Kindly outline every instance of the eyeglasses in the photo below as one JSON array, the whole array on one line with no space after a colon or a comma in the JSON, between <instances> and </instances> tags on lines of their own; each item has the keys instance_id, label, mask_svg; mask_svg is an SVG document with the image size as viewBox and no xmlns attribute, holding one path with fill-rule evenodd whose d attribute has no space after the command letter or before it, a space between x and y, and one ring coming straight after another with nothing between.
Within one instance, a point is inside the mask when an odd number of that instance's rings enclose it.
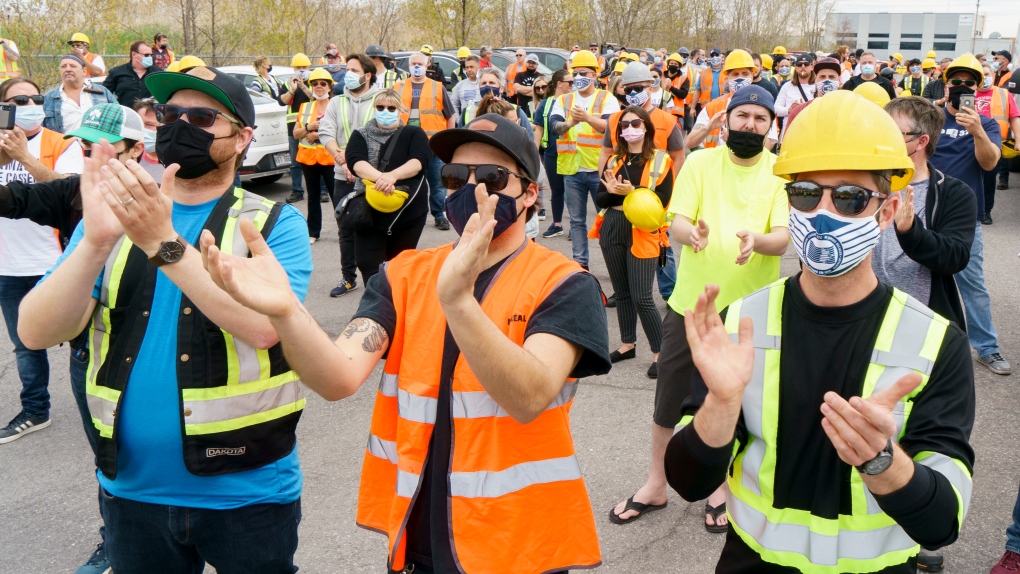
<instances>
[{"instance_id":1,"label":"eyeglasses","mask_svg":"<svg viewBox=\"0 0 1020 574\"><path fill-rule=\"evenodd\" d=\"M795 64L795 67L810 67L813 65L809 62L800 62Z\"/></svg>"},{"instance_id":2,"label":"eyeglasses","mask_svg":"<svg viewBox=\"0 0 1020 574\"><path fill-rule=\"evenodd\" d=\"M316 80L311 82L310 83L311 87L331 87L331 86L330 82L323 80Z\"/></svg>"},{"instance_id":3,"label":"eyeglasses","mask_svg":"<svg viewBox=\"0 0 1020 574\"><path fill-rule=\"evenodd\" d=\"M534 91L539 92L545 91L547 90L547 86L543 86L545 85L541 86L536 86L534 87Z\"/></svg>"},{"instance_id":4,"label":"eyeglasses","mask_svg":"<svg viewBox=\"0 0 1020 574\"><path fill-rule=\"evenodd\" d=\"M872 197L885 200L889 195L854 185L824 186L808 181L786 182L785 187L791 207L805 212L814 210L819 204L822 198L824 190L830 190L832 202L837 211L844 215L858 215L865 210Z\"/></svg>"},{"instance_id":5,"label":"eyeglasses","mask_svg":"<svg viewBox=\"0 0 1020 574\"><path fill-rule=\"evenodd\" d=\"M169 124L180 120L182 116L186 116L189 122L196 127L212 127L218 115L231 122L240 126L241 122L218 110L206 107L196 107L186 108L169 104L157 104L154 107L157 121L163 124Z\"/></svg>"},{"instance_id":6,"label":"eyeglasses","mask_svg":"<svg viewBox=\"0 0 1020 574\"><path fill-rule=\"evenodd\" d=\"M556 83L563 83L572 84L572 80L568 79L566 80L561 80Z\"/></svg>"},{"instance_id":7,"label":"eyeglasses","mask_svg":"<svg viewBox=\"0 0 1020 574\"><path fill-rule=\"evenodd\" d=\"M645 90L645 86L641 85L634 86L628 86L624 87L625 94L630 95L637 93L641 93Z\"/></svg>"},{"instance_id":8,"label":"eyeglasses","mask_svg":"<svg viewBox=\"0 0 1020 574\"><path fill-rule=\"evenodd\" d=\"M143 56L151 56L152 54L152 52L144 52L138 51L137 53Z\"/></svg>"},{"instance_id":9,"label":"eyeglasses","mask_svg":"<svg viewBox=\"0 0 1020 574\"><path fill-rule=\"evenodd\" d=\"M444 186L449 189L458 189L467 183L472 171L475 175L476 183L485 184L489 193L501 191L507 187L511 175L520 179L530 181L529 177L509 171L506 167L493 164L446 164L441 169L441 180Z\"/></svg>"},{"instance_id":10,"label":"eyeglasses","mask_svg":"<svg viewBox=\"0 0 1020 574\"><path fill-rule=\"evenodd\" d=\"M958 79L953 79L949 80L949 83L954 86L964 85L968 87L975 87L978 83L977 81L970 79L965 79L967 80L956 78Z\"/></svg>"},{"instance_id":11,"label":"eyeglasses","mask_svg":"<svg viewBox=\"0 0 1020 574\"><path fill-rule=\"evenodd\" d=\"M524 58L525 56L525 54L516 54L516 57L519 58Z\"/></svg>"},{"instance_id":12,"label":"eyeglasses","mask_svg":"<svg viewBox=\"0 0 1020 574\"><path fill-rule=\"evenodd\" d=\"M583 71L577 71L575 72L575 76L589 77L593 77L596 75L594 71L589 70L585 70Z\"/></svg>"},{"instance_id":13,"label":"eyeglasses","mask_svg":"<svg viewBox=\"0 0 1020 574\"><path fill-rule=\"evenodd\" d=\"M27 105L30 101L36 105L43 105L44 99L43 95L33 95L29 96L25 95L17 95L9 98L6 102L12 102L18 106L22 106Z\"/></svg>"},{"instance_id":14,"label":"eyeglasses","mask_svg":"<svg viewBox=\"0 0 1020 574\"><path fill-rule=\"evenodd\" d=\"M637 128L643 127L644 123L642 119L634 119L629 121L625 120L621 120L621 129L626 127Z\"/></svg>"},{"instance_id":15,"label":"eyeglasses","mask_svg":"<svg viewBox=\"0 0 1020 574\"><path fill-rule=\"evenodd\" d=\"M900 132L906 138L914 138L912 139L904 140L909 143L917 139L921 135L923 135L922 132Z\"/></svg>"},{"instance_id":16,"label":"eyeglasses","mask_svg":"<svg viewBox=\"0 0 1020 574\"><path fill-rule=\"evenodd\" d=\"M375 105L375 108L377 112L388 111L392 113L397 111L397 107L395 106L387 106L379 104L380 105Z\"/></svg>"}]
</instances>

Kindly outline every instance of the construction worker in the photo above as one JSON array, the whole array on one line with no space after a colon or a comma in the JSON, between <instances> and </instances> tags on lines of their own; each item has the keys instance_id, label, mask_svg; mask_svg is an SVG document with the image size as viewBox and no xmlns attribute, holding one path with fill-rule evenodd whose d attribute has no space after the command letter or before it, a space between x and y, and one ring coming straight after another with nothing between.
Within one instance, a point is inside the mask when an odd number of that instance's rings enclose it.
<instances>
[{"instance_id":1,"label":"construction worker","mask_svg":"<svg viewBox=\"0 0 1020 574\"><path fill-rule=\"evenodd\" d=\"M752 79L752 84L761 87L767 91L775 98L779 95L779 89L774 83L770 81L765 71L767 70L765 58L767 58L768 66L771 67L772 62L769 56L763 56L756 53L751 53L752 59L756 67Z\"/></svg>"},{"instance_id":2,"label":"construction worker","mask_svg":"<svg viewBox=\"0 0 1020 574\"><path fill-rule=\"evenodd\" d=\"M589 43L589 52L590 50L594 56L595 54L599 67L598 71L600 74L607 68L607 62L605 57L599 53L599 46L597 42L593 41Z\"/></svg>"},{"instance_id":3,"label":"construction worker","mask_svg":"<svg viewBox=\"0 0 1020 574\"><path fill-rule=\"evenodd\" d=\"M927 86L923 91L922 96L932 102L938 107L944 107L948 99L948 88L943 79L943 73L953 62L953 58L944 58L933 71L933 75Z\"/></svg>"},{"instance_id":4,"label":"construction worker","mask_svg":"<svg viewBox=\"0 0 1020 574\"><path fill-rule=\"evenodd\" d=\"M564 175L565 197L570 219L570 236L573 259L583 267L588 268L588 243L586 219L590 197L593 202L599 183L599 157L609 116L620 110L619 101L608 92L597 87L598 62L591 52L579 51L572 61L574 91L557 99L554 103L549 119L550 136L556 133L557 163L557 173Z\"/></svg>"},{"instance_id":5,"label":"construction worker","mask_svg":"<svg viewBox=\"0 0 1020 574\"><path fill-rule=\"evenodd\" d=\"M705 105L698 115L694 126L686 140L687 149L693 149L704 144L704 148L713 148L719 145L722 129L725 123L725 113L730 99L738 90L751 85L755 65L749 53L743 50L738 49L732 51L727 57L721 71L726 73L721 81L726 87L727 92ZM768 132L766 147L771 149L778 137L774 128ZM774 114L774 100L770 104Z\"/></svg>"},{"instance_id":6,"label":"construction worker","mask_svg":"<svg viewBox=\"0 0 1020 574\"><path fill-rule=\"evenodd\" d=\"M369 57L374 63L376 70L374 76L374 87L377 89L394 88L397 83L406 79L407 75L404 71L397 68L391 64L392 60L379 44L371 44L366 48L365 55Z\"/></svg>"},{"instance_id":7,"label":"construction worker","mask_svg":"<svg viewBox=\"0 0 1020 574\"><path fill-rule=\"evenodd\" d=\"M510 64L505 71L505 75L507 87L506 89L507 99L512 103L516 103L515 90L515 79L518 73L522 73L527 69L527 65L526 61L527 55L526 51L522 49L518 49L515 53L515 61Z\"/></svg>"},{"instance_id":8,"label":"construction worker","mask_svg":"<svg viewBox=\"0 0 1020 574\"><path fill-rule=\"evenodd\" d=\"M17 62L20 60L20 52L16 44L11 40L7 38L0 38L0 81L12 78L16 78L20 77L20 73Z\"/></svg>"},{"instance_id":9,"label":"construction worker","mask_svg":"<svg viewBox=\"0 0 1020 574\"><path fill-rule=\"evenodd\" d=\"M399 92L406 112L401 112L401 120L404 125L415 125L421 127L430 138L441 130L455 127L456 119L451 99L442 83L426 77L428 56L422 52L415 52L409 58L410 78L399 85ZM430 209L434 219L435 226L441 230L450 230L450 223L445 216L444 207L447 191L440 176L442 162L437 155L433 155L427 167L427 179L429 186Z\"/></svg>"},{"instance_id":10,"label":"construction worker","mask_svg":"<svg viewBox=\"0 0 1020 574\"><path fill-rule=\"evenodd\" d=\"M922 74L928 78L929 82L935 79L935 75L937 68L937 64L934 59L930 58L926 58L921 62ZM923 90L922 93L923 96Z\"/></svg>"},{"instance_id":11,"label":"construction worker","mask_svg":"<svg viewBox=\"0 0 1020 574\"><path fill-rule=\"evenodd\" d=\"M774 61L771 55L765 54L760 54L761 68L762 66L761 74L762 78L766 80L771 80L773 75L773 71Z\"/></svg>"},{"instance_id":12,"label":"construction worker","mask_svg":"<svg viewBox=\"0 0 1020 574\"><path fill-rule=\"evenodd\" d=\"M472 54L469 48L464 45L457 50L457 57L460 63L460 67L451 74L452 81L455 86L468 77L465 68L466 61Z\"/></svg>"},{"instance_id":13,"label":"construction worker","mask_svg":"<svg viewBox=\"0 0 1020 574\"><path fill-rule=\"evenodd\" d=\"M672 97L672 106L671 113L682 129L687 110L688 101L692 99L691 92L691 82L686 57L678 51L667 57L665 67L662 72L662 89ZM686 47L681 49L686 51Z\"/></svg>"},{"instance_id":14,"label":"construction worker","mask_svg":"<svg viewBox=\"0 0 1020 574\"><path fill-rule=\"evenodd\" d=\"M439 64L433 58L434 49L431 45L425 44L420 48L420 52L426 56L428 60L428 63L426 67L426 77L442 84L445 90L446 85L449 81Z\"/></svg>"},{"instance_id":15,"label":"construction worker","mask_svg":"<svg viewBox=\"0 0 1020 574\"><path fill-rule=\"evenodd\" d=\"M94 77L103 76L107 70L102 56L89 52L91 42L85 34L79 32L73 34L67 44L72 47L72 53L76 55L85 62L85 73L86 77Z\"/></svg>"},{"instance_id":16,"label":"construction worker","mask_svg":"<svg viewBox=\"0 0 1020 574\"><path fill-rule=\"evenodd\" d=\"M455 116L462 127L466 122L461 119L471 106L477 106L481 99L479 88L479 58L469 53L464 62L463 67L465 77L455 85L451 95Z\"/></svg>"},{"instance_id":17,"label":"construction worker","mask_svg":"<svg viewBox=\"0 0 1020 574\"><path fill-rule=\"evenodd\" d=\"M1014 134L1020 133L1020 111L1015 100L1007 90L994 85L995 74L990 63L982 65L984 76L983 82L975 93L975 109L983 116L992 118L999 125L1002 142L1002 156L996 169L985 172L984 187L984 212L981 216L982 224L992 224L991 212L994 205L995 191L1008 189L1009 160L1005 155L1016 152L1016 144Z\"/></svg>"},{"instance_id":18,"label":"construction worker","mask_svg":"<svg viewBox=\"0 0 1020 574\"><path fill-rule=\"evenodd\" d=\"M690 383L694 368L688 343L693 330L684 320L708 283L719 283L721 305L749 294L779 278L780 257L789 245L788 206L781 179L772 174L775 155L765 150L764 143L774 119L773 101L769 93L758 86L747 86L734 93L725 110L731 136L726 145L692 154L676 177L668 211L674 215L670 237L683 245L678 267L676 288L671 295L663 322L663 343L659 361L653 416L650 472L644 485L632 496L610 510L610 520L618 525L633 522L645 513L666 506L667 488L663 460L675 426L681 421L681 404L690 391ZM725 490L721 489L708 497L704 526L710 533L726 532Z\"/></svg>"},{"instance_id":19,"label":"construction worker","mask_svg":"<svg viewBox=\"0 0 1020 574\"><path fill-rule=\"evenodd\" d=\"M889 56L888 61L880 63L877 68L879 72L884 69L889 68L896 72L903 64L903 56L899 53L894 53Z\"/></svg>"},{"instance_id":20,"label":"construction worker","mask_svg":"<svg viewBox=\"0 0 1020 574\"><path fill-rule=\"evenodd\" d=\"M723 95L723 85L726 80L724 72L724 59L718 49L713 48L709 53L708 66L695 78L693 99L696 107L695 112L699 113L709 102Z\"/></svg>"},{"instance_id":21,"label":"construction worker","mask_svg":"<svg viewBox=\"0 0 1020 574\"><path fill-rule=\"evenodd\" d=\"M905 293L880 283L872 270L872 252L882 231L892 225L901 201L898 192L909 184L914 170L899 128L886 112L855 94L840 91L828 95L803 110L804 121L794 121L773 170L785 180L790 203L790 234L804 271L729 303L724 318L715 310L721 289L709 284L684 318L696 370L682 420L667 448L665 462L667 481L686 500L696 501L725 481L729 486L728 513L730 529L716 569L720 572L741 573L776 571L914 573L919 544L932 549L956 541L970 501L974 452L969 443L975 408L973 376L964 332Z\"/></svg>"},{"instance_id":22,"label":"construction worker","mask_svg":"<svg viewBox=\"0 0 1020 574\"><path fill-rule=\"evenodd\" d=\"M789 57L782 55L774 58L774 73L772 80L776 85L777 87L781 88L785 82L788 82L792 77L793 72L792 61Z\"/></svg>"},{"instance_id":23,"label":"construction worker","mask_svg":"<svg viewBox=\"0 0 1020 574\"><path fill-rule=\"evenodd\" d=\"M307 79L310 73L311 62L307 55L298 52L292 57L291 64L294 74L289 83L287 91L282 93L279 101L288 106L287 127L290 154L292 159L290 169L292 194L286 198L286 203L295 203L303 200L305 192L302 186L303 173L300 165L296 160L298 149L298 140L293 135L294 127L301 104L310 101L314 101L315 97L307 84ZM317 196L312 200L322 199ZM310 195L314 192L309 190Z\"/></svg>"},{"instance_id":24,"label":"construction worker","mask_svg":"<svg viewBox=\"0 0 1020 574\"><path fill-rule=\"evenodd\" d=\"M908 68L909 74L902 79L896 89L898 96L921 96L925 87L927 86L929 79L923 72L923 68L921 60L915 58L908 61Z\"/></svg>"},{"instance_id":25,"label":"construction worker","mask_svg":"<svg viewBox=\"0 0 1020 574\"><path fill-rule=\"evenodd\" d=\"M863 52L859 59L861 71L861 74L853 77L842 85L841 89L852 91L862 83L867 82L873 82L877 83L885 90L891 99L896 97L895 86L890 80L879 74L879 69L877 66L874 54L870 52Z\"/></svg>"},{"instance_id":26,"label":"construction worker","mask_svg":"<svg viewBox=\"0 0 1020 574\"><path fill-rule=\"evenodd\" d=\"M294 160L301 166L307 189L323 187L333 192L335 158L325 147L320 135L321 121L330 103L334 81L331 74L323 67L312 70L307 81L313 92L314 99L300 105L292 136L299 141L298 152ZM308 232L311 245L318 241L322 225L322 203L312 200L308 205L307 216Z\"/></svg>"},{"instance_id":27,"label":"construction worker","mask_svg":"<svg viewBox=\"0 0 1020 574\"><path fill-rule=\"evenodd\" d=\"M371 279L354 319L333 342L299 303L278 271L273 255L250 225L241 224L255 256L244 260L211 249L207 258L212 277L237 300L268 317L288 350L288 360L309 387L330 401L353 395L384 357L383 373L364 458L357 514L358 525L388 535L386 568L391 572L466 572L503 571L528 574L590 568L600 565L598 541L589 499L575 459L568 419L578 378L609 372L607 321L598 282L575 263L524 238L525 219L535 215L540 165L537 149L515 122L493 113L477 117L465 128L442 131L429 144L445 163L444 178L452 188L446 207L460 241L428 250L404 250ZM521 512L521 505L545 508L545 513Z\"/></svg>"},{"instance_id":28,"label":"construction worker","mask_svg":"<svg viewBox=\"0 0 1020 574\"><path fill-rule=\"evenodd\" d=\"M994 85L998 87L1004 87L1011 76L1011 70L1009 69L1012 59L1012 54L1007 50L993 52L993 60L990 64L994 75Z\"/></svg>"}]
</instances>

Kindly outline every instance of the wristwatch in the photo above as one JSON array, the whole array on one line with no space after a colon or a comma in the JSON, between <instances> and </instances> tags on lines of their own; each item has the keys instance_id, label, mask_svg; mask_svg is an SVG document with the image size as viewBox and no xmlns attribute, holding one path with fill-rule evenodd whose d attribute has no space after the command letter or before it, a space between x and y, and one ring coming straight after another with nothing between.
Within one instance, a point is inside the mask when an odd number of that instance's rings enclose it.
<instances>
[{"instance_id":1,"label":"wristwatch","mask_svg":"<svg viewBox=\"0 0 1020 574\"><path fill-rule=\"evenodd\" d=\"M893 459L893 450L891 438L887 443L886 447L876 455L876 457L856 467L859 472L868 475L877 475L885 471L891 466Z\"/></svg>"},{"instance_id":2,"label":"wristwatch","mask_svg":"<svg viewBox=\"0 0 1020 574\"><path fill-rule=\"evenodd\" d=\"M178 236L175 240L167 241L162 242L156 255L152 256L147 260L155 267L160 267L166 264L170 264L178 262L183 256L188 243L182 237Z\"/></svg>"}]
</instances>

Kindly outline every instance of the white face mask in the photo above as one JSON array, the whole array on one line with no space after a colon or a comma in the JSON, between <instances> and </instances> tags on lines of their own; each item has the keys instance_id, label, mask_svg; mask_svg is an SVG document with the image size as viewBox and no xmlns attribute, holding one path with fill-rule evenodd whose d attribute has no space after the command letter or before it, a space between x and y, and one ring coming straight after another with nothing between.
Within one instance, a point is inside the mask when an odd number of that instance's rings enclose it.
<instances>
[{"instance_id":1,"label":"white face mask","mask_svg":"<svg viewBox=\"0 0 1020 574\"><path fill-rule=\"evenodd\" d=\"M847 217L821 208L809 214L790 207L790 234L797 253L806 268L814 274L823 277L835 277L847 273L863 261L879 242L881 231L875 216L863 217Z\"/></svg>"},{"instance_id":2,"label":"white face mask","mask_svg":"<svg viewBox=\"0 0 1020 574\"><path fill-rule=\"evenodd\" d=\"M155 153L156 139L156 130L143 129L143 141L145 148L145 152L150 154Z\"/></svg>"},{"instance_id":3,"label":"white face mask","mask_svg":"<svg viewBox=\"0 0 1020 574\"><path fill-rule=\"evenodd\" d=\"M45 117L45 113L42 106L34 105L28 106L17 106L15 114L15 125L25 131L33 131L39 128L42 124Z\"/></svg>"}]
</instances>

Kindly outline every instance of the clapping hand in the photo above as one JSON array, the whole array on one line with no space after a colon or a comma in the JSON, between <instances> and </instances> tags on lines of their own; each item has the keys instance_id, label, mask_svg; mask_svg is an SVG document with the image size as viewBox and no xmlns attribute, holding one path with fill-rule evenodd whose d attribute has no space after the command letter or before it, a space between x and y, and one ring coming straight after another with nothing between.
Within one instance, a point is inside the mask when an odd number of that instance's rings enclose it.
<instances>
[{"instance_id":1,"label":"clapping hand","mask_svg":"<svg viewBox=\"0 0 1020 574\"><path fill-rule=\"evenodd\" d=\"M689 238L692 247L695 253L697 253L705 249L709 233L709 229L706 222L702 219L699 219L696 225L692 227Z\"/></svg>"},{"instance_id":2,"label":"clapping hand","mask_svg":"<svg viewBox=\"0 0 1020 574\"><path fill-rule=\"evenodd\" d=\"M718 285L706 285L705 292L699 295L694 310L686 310L684 316L687 340L691 350L693 360L704 381L709 393L723 404L739 404L752 375L754 362L754 350L752 342L753 322L749 317L743 317L739 324L739 342L735 343L730 337L715 306L715 301L719 291Z\"/></svg>"},{"instance_id":3,"label":"clapping hand","mask_svg":"<svg viewBox=\"0 0 1020 574\"><path fill-rule=\"evenodd\" d=\"M903 192L903 199L894 217L896 231L900 233L905 233L911 229L913 225L915 216L914 207L914 191L912 186L908 185Z\"/></svg>"}]
</instances>

